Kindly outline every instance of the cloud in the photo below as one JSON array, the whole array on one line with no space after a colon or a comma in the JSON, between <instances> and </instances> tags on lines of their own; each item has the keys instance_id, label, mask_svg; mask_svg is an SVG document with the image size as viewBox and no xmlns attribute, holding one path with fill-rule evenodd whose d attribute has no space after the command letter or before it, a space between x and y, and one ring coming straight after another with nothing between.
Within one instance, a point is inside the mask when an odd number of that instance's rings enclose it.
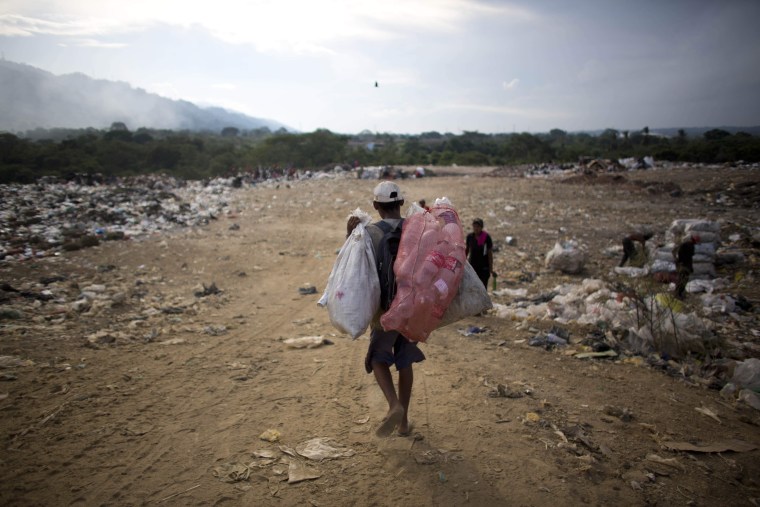
<instances>
[{"instance_id":1,"label":"cloud","mask_svg":"<svg viewBox=\"0 0 760 507\"><path fill-rule=\"evenodd\" d=\"M74 39L69 45L74 46L95 48L112 49L118 49L123 48L128 46L128 44L122 43L113 43L105 42L94 39Z\"/></svg>"},{"instance_id":2,"label":"cloud","mask_svg":"<svg viewBox=\"0 0 760 507\"><path fill-rule=\"evenodd\" d=\"M512 90L516 89L519 83L519 79L515 78L508 82L506 82L506 81L502 83L503 88L506 90Z\"/></svg>"},{"instance_id":3,"label":"cloud","mask_svg":"<svg viewBox=\"0 0 760 507\"><path fill-rule=\"evenodd\" d=\"M433 32L454 34L462 30L471 18L501 16L507 19L522 21L532 19L534 15L528 10L480 0L251 0L243 3L238 0L216 0L212 2L188 2L180 0L69 0L65 2L38 0L4 0L0 7L0 35L15 36L42 34L85 37L94 35L116 34L158 24L186 27L202 27L218 39L228 43L253 45L261 51L284 51L300 53L330 53L334 42L350 40L381 41L401 38L413 33L420 35Z\"/></svg>"},{"instance_id":4,"label":"cloud","mask_svg":"<svg viewBox=\"0 0 760 507\"><path fill-rule=\"evenodd\" d=\"M11 14L2 14L0 18L0 36L18 36L51 35L78 37L109 34L114 33L123 33L140 29L142 25L125 23L118 19L110 18L59 18L51 19Z\"/></svg>"}]
</instances>

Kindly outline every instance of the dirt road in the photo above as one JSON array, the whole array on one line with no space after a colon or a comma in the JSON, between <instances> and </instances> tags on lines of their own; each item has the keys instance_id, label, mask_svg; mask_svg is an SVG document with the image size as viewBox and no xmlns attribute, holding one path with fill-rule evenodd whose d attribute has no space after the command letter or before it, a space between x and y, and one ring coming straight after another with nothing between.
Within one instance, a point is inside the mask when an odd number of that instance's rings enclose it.
<instances>
[{"instance_id":1,"label":"dirt road","mask_svg":"<svg viewBox=\"0 0 760 507\"><path fill-rule=\"evenodd\" d=\"M55 301L25 305L23 318L0 321L0 355L9 356L0 385L0 505L312 505L443 506L476 505L756 505L760 500L760 458L757 411L721 398L718 392L631 360L583 360L526 344L537 330L549 330L553 321L512 321L490 316L470 318L434 332L423 348L428 360L417 366L410 413L414 436L377 439L373 431L386 409L382 395L362 366L368 337L354 341L337 334L317 302L345 233L345 218L356 206L370 212L372 181L326 180L258 187L240 192L235 212L205 227L168 236L114 243L29 263L0 266L0 280L16 287L34 287L42 276L66 278L49 286L53 293L74 295L88 287L100 294L89 310L78 313ZM619 261L601 253L616 243L626 223L651 223L664 230L674 218L699 217L725 220L732 227L758 227L756 209L712 204L710 195L675 197L626 184L574 185L520 178L488 178L474 174L402 181L407 200L448 196L461 212L463 224L480 215L494 238L517 237L520 255L503 247L497 254L497 272L534 272L533 280L512 285L536 289L582 278L545 272L541 261L560 233L588 243L591 254L587 277L607 272ZM725 183L726 174L680 171L642 173L639 179L676 180L687 192ZM314 437L326 437L347 456L320 461L308 461L293 451ZM667 442L718 443L728 440L744 442L746 452L680 452L667 449ZM282 341L300 336L322 336L333 343L311 349L289 349ZM758 260L750 256L743 287L751 293ZM467 337L458 332L469 326L485 327L487 332ZM259 438L266 430L277 430L277 443ZM751 172L736 172L736 181L757 180ZM316 286L318 293L302 295L298 288ZM575 337L583 338L584 328L570 326Z\"/></svg>"}]
</instances>

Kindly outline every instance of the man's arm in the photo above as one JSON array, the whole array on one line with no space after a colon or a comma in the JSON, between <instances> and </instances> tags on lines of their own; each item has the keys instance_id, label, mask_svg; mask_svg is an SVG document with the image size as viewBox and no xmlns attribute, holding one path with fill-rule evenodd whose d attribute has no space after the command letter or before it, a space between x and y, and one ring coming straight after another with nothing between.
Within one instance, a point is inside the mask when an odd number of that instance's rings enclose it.
<instances>
[{"instance_id":1,"label":"man's arm","mask_svg":"<svg viewBox=\"0 0 760 507\"><path fill-rule=\"evenodd\" d=\"M347 222L347 229L346 238L348 238L354 229L360 222L360 221L359 217L355 216L350 216Z\"/></svg>"}]
</instances>

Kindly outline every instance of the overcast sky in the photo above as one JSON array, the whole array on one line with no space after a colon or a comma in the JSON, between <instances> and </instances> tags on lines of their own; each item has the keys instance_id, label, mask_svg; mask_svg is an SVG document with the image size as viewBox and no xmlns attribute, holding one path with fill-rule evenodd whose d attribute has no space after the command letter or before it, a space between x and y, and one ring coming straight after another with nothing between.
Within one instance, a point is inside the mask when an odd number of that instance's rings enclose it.
<instances>
[{"instance_id":1,"label":"overcast sky","mask_svg":"<svg viewBox=\"0 0 760 507\"><path fill-rule=\"evenodd\" d=\"M760 125L760 0L560 0L552 1L448 0L219 0L199 2L184 0L0 0L0 49L7 60L28 64L58 74L81 72L95 78L122 81L169 98L225 107L256 117L272 119L304 132L322 128L346 134L365 130L402 133L439 132L546 132L555 127L570 131L609 128L624 130L664 127L745 126Z\"/></svg>"}]
</instances>

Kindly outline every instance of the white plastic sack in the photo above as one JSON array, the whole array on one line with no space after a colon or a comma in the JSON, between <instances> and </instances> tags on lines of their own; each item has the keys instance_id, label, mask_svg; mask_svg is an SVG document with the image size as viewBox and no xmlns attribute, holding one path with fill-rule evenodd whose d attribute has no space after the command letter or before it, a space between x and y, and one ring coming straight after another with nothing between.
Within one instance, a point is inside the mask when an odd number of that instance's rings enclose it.
<instances>
[{"instance_id":1,"label":"white plastic sack","mask_svg":"<svg viewBox=\"0 0 760 507\"><path fill-rule=\"evenodd\" d=\"M702 255L710 257L714 257L716 253L716 243L704 243L700 242L700 243L695 244L695 255Z\"/></svg>"},{"instance_id":2,"label":"white plastic sack","mask_svg":"<svg viewBox=\"0 0 760 507\"><path fill-rule=\"evenodd\" d=\"M356 339L365 332L379 308L380 296L380 287L371 238L365 227L371 220L368 214L357 209L350 216L358 216L361 222L351 233L340 250L327 282L324 293L318 302L320 306L327 307L330 320L334 327Z\"/></svg>"},{"instance_id":3,"label":"white plastic sack","mask_svg":"<svg viewBox=\"0 0 760 507\"><path fill-rule=\"evenodd\" d=\"M665 248L661 248L657 249L653 257L654 260L657 261L674 262L674 259L672 251L673 249L673 245Z\"/></svg>"},{"instance_id":4,"label":"white plastic sack","mask_svg":"<svg viewBox=\"0 0 760 507\"><path fill-rule=\"evenodd\" d=\"M674 262L669 262L657 260L652 264L651 268L651 272L655 273L660 272L672 272L676 271L676 266Z\"/></svg>"},{"instance_id":5,"label":"white plastic sack","mask_svg":"<svg viewBox=\"0 0 760 507\"><path fill-rule=\"evenodd\" d=\"M740 388L745 388L760 392L760 359L755 358L751 358L737 363L731 382L735 384Z\"/></svg>"},{"instance_id":6,"label":"white plastic sack","mask_svg":"<svg viewBox=\"0 0 760 507\"><path fill-rule=\"evenodd\" d=\"M699 263L695 262L693 265L693 274L697 276L702 275L707 276L714 277L716 276L716 272L714 264L710 263Z\"/></svg>"},{"instance_id":7,"label":"white plastic sack","mask_svg":"<svg viewBox=\"0 0 760 507\"><path fill-rule=\"evenodd\" d=\"M650 271L647 267L642 268L630 267L631 266L619 267L619 266L614 268L614 272L621 275L625 275L634 278L643 277L648 275Z\"/></svg>"},{"instance_id":8,"label":"white plastic sack","mask_svg":"<svg viewBox=\"0 0 760 507\"><path fill-rule=\"evenodd\" d=\"M442 327L458 321L464 318L475 315L492 308L493 306L490 298L485 287L472 266L468 262L464 262L464 273L457 292L443 316L438 327Z\"/></svg>"},{"instance_id":9,"label":"white plastic sack","mask_svg":"<svg viewBox=\"0 0 760 507\"><path fill-rule=\"evenodd\" d=\"M677 219L672 222L667 234L673 236L678 241L684 234L691 233L699 234L705 232L720 234L721 224L718 222L701 219Z\"/></svg>"},{"instance_id":10,"label":"white plastic sack","mask_svg":"<svg viewBox=\"0 0 760 507\"><path fill-rule=\"evenodd\" d=\"M579 273L583 270L586 260L586 254L578 245L575 241L569 241L562 243L556 242L554 248L547 253L545 261L545 267L551 269L569 274L575 274Z\"/></svg>"}]
</instances>

